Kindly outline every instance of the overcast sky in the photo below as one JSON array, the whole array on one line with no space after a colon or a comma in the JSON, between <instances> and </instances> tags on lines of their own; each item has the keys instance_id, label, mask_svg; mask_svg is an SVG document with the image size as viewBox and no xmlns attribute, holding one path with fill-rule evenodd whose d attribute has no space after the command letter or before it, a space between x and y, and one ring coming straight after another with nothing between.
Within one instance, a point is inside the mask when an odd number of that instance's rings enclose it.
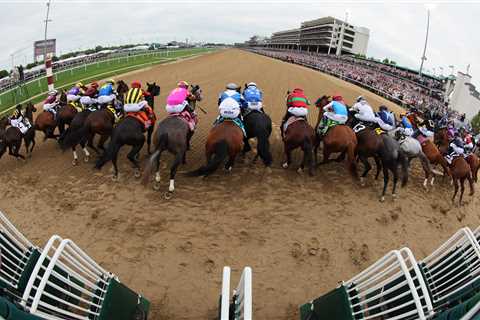
<instances>
[{"instance_id":1,"label":"overcast sky","mask_svg":"<svg viewBox=\"0 0 480 320\"><path fill-rule=\"evenodd\" d=\"M330 15L343 19L348 10L350 23L371 29L367 56L393 59L402 65L419 68L425 37L427 9L425 3L416 1L393 2L337 1L294 1L274 0L202 1L198 0L176 1L126 1L122 0L108 1L70 1L52 0L48 38L57 38L57 54L74 50L90 48L96 45L108 45L155 41L162 42L173 40L236 42L247 40L253 34L267 35L280 30L298 27L302 21ZM480 3L476 1L466 1L460 2L428 1L435 4L431 10L430 33L425 67L440 74L440 67L444 67L444 73L450 73L449 65L455 65L455 70L466 71L467 65L471 64L470 73L473 77L473 82L480 86L480 47L479 34ZM10 54L15 53L15 64L32 62L33 41L42 39L44 35L43 21L46 13L46 1L11 1L0 0L0 11L2 15L0 22L0 68L11 67Z\"/></svg>"}]
</instances>

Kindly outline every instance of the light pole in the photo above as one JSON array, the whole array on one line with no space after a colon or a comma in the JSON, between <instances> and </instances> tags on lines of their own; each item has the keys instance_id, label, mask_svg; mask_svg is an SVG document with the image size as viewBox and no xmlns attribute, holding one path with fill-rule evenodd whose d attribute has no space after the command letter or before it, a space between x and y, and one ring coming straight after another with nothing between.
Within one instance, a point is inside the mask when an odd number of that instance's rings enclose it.
<instances>
[{"instance_id":1,"label":"light pole","mask_svg":"<svg viewBox=\"0 0 480 320\"><path fill-rule=\"evenodd\" d=\"M454 75L454 65L450 65L449 67L451 70L451 75Z\"/></svg>"},{"instance_id":2,"label":"light pole","mask_svg":"<svg viewBox=\"0 0 480 320\"><path fill-rule=\"evenodd\" d=\"M49 15L51 0L49 0L46 5L47 5L47 9L46 18L44 22L45 22L44 39L45 40L44 45L44 61L46 61L47 49L46 43L47 39L47 37L48 23L52 21L53 20L49 19Z\"/></svg>"},{"instance_id":3,"label":"light pole","mask_svg":"<svg viewBox=\"0 0 480 320\"><path fill-rule=\"evenodd\" d=\"M425 60L427 60L426 56L427 42L428 42L429 30L430 11L430 8L427 8L427 26L425 42L424 47L423 54L421 58L421 63L419 73L420 77L422 74L423 67Z\"/></svg>"}]
</instances>

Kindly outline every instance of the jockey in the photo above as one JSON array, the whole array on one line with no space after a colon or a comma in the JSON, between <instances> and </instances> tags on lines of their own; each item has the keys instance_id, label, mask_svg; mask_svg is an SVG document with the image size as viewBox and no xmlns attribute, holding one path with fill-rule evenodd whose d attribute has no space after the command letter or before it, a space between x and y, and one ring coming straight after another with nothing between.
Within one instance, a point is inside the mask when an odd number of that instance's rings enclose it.
<instances>
[{"instance_id":1,"label":"jockey","mask_svg":"<svg viewBox=\"0 0 480 320\"><path fill-rule=\"evenodd\" d=\"M252 82L251 82L249 83L248 83L244 91L243 92L244 97L247 103L247 107L250 111L251 110L263 112L263 107L262 103L263 97L262 91L257 87L256 83Z\"/></svg>"},{"instance_id":2,"label":"jockey","mask_svg":"<svg viewBox=\"0 0 480 320\"><path fill-rule=\"evenodd\" d=\"M333 122L339 124L345 124L348 119L348 111L346 106L342 97L338 95L332 97L332 102L323 107L324 116L320 125L319 130L324 134L326 133L329 127L329 122Z\"/></svg>"},{"instance_id":3,"label":"jockey","mask_svg":"<svg viewBox=\"0 0 480 320\"><path fill-rule=\"evenodd\" d=\"M109 79L102 87L100 87L98 96L97 100L99 104L110 104L115 100L116 96L116 92L114 88L115 82L113 79Z\"/></svg>"},{"instance_id":4,"label":"jockey","mask_svg":"<svg viewBox=\"0 0 480 320\"><path fill-rule=\"evenodd\" d=\"M46 111L51 112L54 116L55 118L56 114L56 108L58 104L57 98L58 92L58 91L54 89L55 90L50 91L45 101L44 102L43 108L45 112Z\"/></svg>"},{"instance_id":5,"label":"jockey","mask_svg":"<svg viewBox=\"0 0 480 320\"><path fill-rule=\"evenodd\" d=\"M412 136L414 132L413 127L410 121L406 115L404 114L403 114L399 117L401 117L401 131L404 135L408 136Z\"/></svg>"},{"instance_id":6,"label":"jockey","mask_svg":"<svg viewBox=\"0 0 480 320\"><path fill-rule=\"evenodd\" d=\"M363 122L374 123L376 124L377 122L375 115L372 108L363 96L358 96L357 101L354 105L350 110L351 111L358 112L353 116L357 119Z\"/></svg>"},{"instance_id":7,"label":"jockey","mask_svg":"<svg viewBox=\"0 0 480 320\"><path fill-rule=\"evenodd\" d=\"M282 120L281 126L280 126L282 138L284 135L284 126L288 119L293 116L302 118L306 119L308 112L308 107L310 103L304 93L303 89L299 88L295 88L292 92L288 94L286 101L287 111Z\"/></svg>"},{"instance_id":8,"label":"jockey","mask_svg":"<svg viewBox=\"0 0 480 320\"><path fill-rule=\"evenodd\" d=\"M234 83L229 83L226 87L226 89L219 97L218 103L220 116L215 123L216 124L222 120L222 118L233 119L237 119L241 121L241 110L247 106L246 102L240 92L240 87Z\"/></svg>"},{"instance_id":9,"label":"jockey","mask_svg":"<svg viewBox=\"0 0 480 320\"><path fill-rule=\"evenodd\" d=\"M99 86L97 82L94 82L90 84L90 85L83 95L80 99L80 103L84 106L90 109L90 106L98 102L95 99L98 93L98 88Z\"/></svg>"},{"instance_id":10,"label":"jockey","mask_svg":"<svg viewBox=\"0 0 480 320\"><path fill-rule=\"evenodd\" d=\"M428 138L431 137L435 136L434 135L433 129L434 125L432 120L427 120L422 123L422 126L418 127L418 132L424 136Z\"/></svg>"},{"instance_id":11,"label":"jockey","mask_svg":"<svg viewBox=\"0 0 480 320\"><path fill-rule=\"evenodd\" d=\"M74 102L78 101L82 95L84 95L86 87L82 82L79 82L76 84L67 92L67 102L73 101Z\"/></svg>"},{"instance_id":12,"label":"jockey","mask_svg":"<svg viewBox=\"0 0 480 320\"><path fill-rule=\"evenodd\" d=\"M461 129L460 132L461 136L463 139L465 152L468 154L472 152L474 148L474 143L472 135L467 131L463 129Z\"/></svg>"},{"instance_id":13,"label":"jockey","mask_svg":"<svg viewBox=\"0 0 480 320\"><path fill-rule=\"evenodd\" d=\"M137 81L133 81L130 88L126 94L125 99L125 103L123 107L124 110L128 115L133 116L138 119L140 118L144 121L145 129L148 129L153 123L155 117L154 113L152 109L144 99L144 97L149 94L141 88L142 86L141 82Z\"/></svg>"},{"instance_id":14,"label":"jockey","mask_svg":"<svg viewBox=\"0 0 480 320\"><path fill-rule=\"evenodd\" d=\"M449 146L447 155L445 158L450 165L454 157L460 156L464 156L465 152L464 148L464 144L463 140L459 134L457 134L457 135L451 142Z\"/></svg>"},{"instance_id":15,"label":"jockey","mask_svg":"<svg viewBox=\"0 0 480 320\"><path fill-rule=\"evenodd\" d=\"M24 117L24 116L21 109L21 105L17 105L16 109L13 115L9 118L11 126L14 127L18 128L22 134L25 134L31 126L31 125L28 119Z\"/></svg>"},{"instance_id":16,"label":"jockey","mask_svg":"<svg viewBox=\"0 0 480 320\"><path fill-rule=\"evenodd\" d=\"M378 117L376 118L377 122L381 129L387 131L387 132L395 129L395 117L393 113L389 111L387 107L383 105L379 107Z\"/></svg>"},{"instance_id":17,"label":"jockey","mask_svg":"<svg viewBox=\"0 0 480 320\"><path fill-rule=\"evenodd\" d=\"M175 114L183 112L186 108L190 111L190 108L187 108L189 106L188 99L191 95L188 91L189 84L185 81L180 81L175 89L171 91L167 98L167 102L166 109L167 113L171 114Z\"/></svg>"}]
</instances>

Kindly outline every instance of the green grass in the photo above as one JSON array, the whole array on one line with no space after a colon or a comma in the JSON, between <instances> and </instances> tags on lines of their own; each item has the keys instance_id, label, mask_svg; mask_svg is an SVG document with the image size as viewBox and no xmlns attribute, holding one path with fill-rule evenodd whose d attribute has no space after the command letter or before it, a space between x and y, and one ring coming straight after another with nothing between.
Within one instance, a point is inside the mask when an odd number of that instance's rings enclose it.
<instances>
[{"instance_id":1,"label":"green grass","mask_svg":"<svg viewBox=\"0 0 480 320\"><path fill-rule=\"evenodd\" d=\"M178 50L166 52L158 52L135 56L125 57L82 66L67 70L62 71L54 74L55 78L55 89L66 89L74 84L75 82L80 80L87 83L91 81L103 79L132 71L146 67L150 65L165 63L182 57L209 52L212 49L200 48L192 49ZM0 94L0 114L10 111L16 104L29 100L35 103L39 102L44 99L43 95L47 90L47 82L45 76L43 78L30 82L21 88L17 88Z\"/></svg>"}]
</instances>

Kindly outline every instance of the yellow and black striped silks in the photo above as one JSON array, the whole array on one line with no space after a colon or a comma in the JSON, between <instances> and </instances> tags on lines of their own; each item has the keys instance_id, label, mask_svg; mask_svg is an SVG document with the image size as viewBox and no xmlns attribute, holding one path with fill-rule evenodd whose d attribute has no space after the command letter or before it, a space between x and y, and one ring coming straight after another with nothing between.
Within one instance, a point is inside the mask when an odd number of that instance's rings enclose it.
<instances>
[{"instance_id":1,"label":"yellow and black striped silks","mask_svg":"<svg viewBox=\"0 0 480 320\"><path fill-rule=\"evenodd\" d=\"M142 89L138 88L130 88L126 95L125 103L128 104L134 104L140 102L143 96L143 94Z\"/></svg>"}]
</instances>

